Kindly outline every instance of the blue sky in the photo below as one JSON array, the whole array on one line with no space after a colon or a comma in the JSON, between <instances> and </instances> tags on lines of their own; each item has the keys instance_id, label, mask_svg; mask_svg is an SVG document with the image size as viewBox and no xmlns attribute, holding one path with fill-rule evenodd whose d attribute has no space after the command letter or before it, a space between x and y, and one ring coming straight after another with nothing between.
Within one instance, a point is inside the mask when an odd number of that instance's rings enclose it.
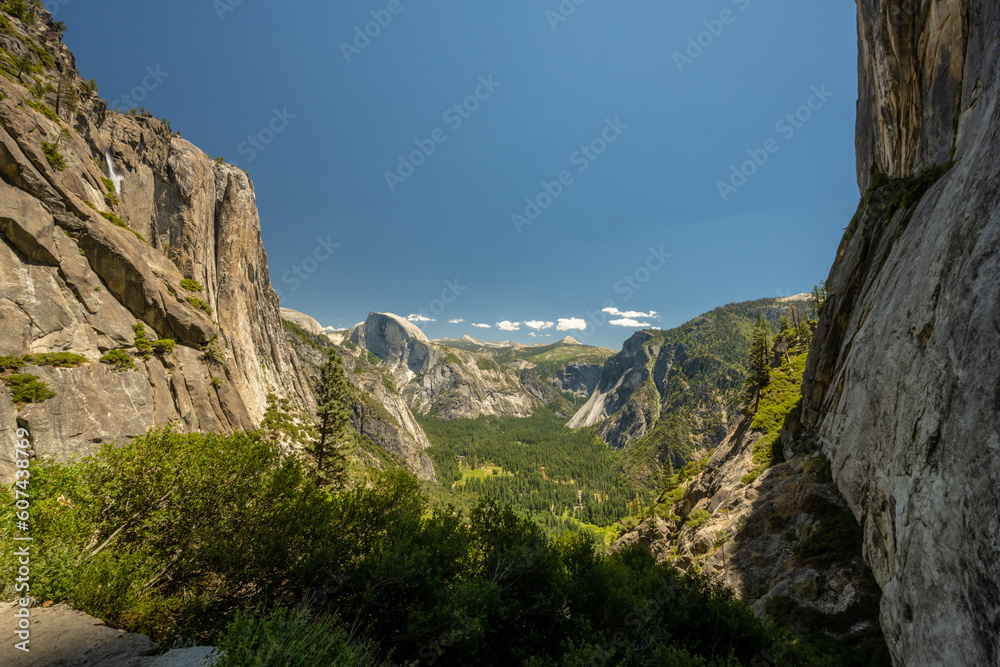
<instances>
[{"instance_id":1,"label":"blue sky","mask_svg":"<svg viewBox=\"0 0 1000 667\"><path fill-rule=\"evenodd\" d=\"M464 2L456 0L380 0L350 3L266 3L259 0L177 0L168 4L49 0L85 78L95 77L105 100L133 97L120 107L144 106L202 149L247 169L254 181L271 275L283 305L310 313L326 325L349 327L374 310L432 318L418 323L432 338L468 334L484 339L550 342L566 335L616 348L643 323L668 329L722 303L807 291L827 274L839 240L859 200L855 177L856 24L854 3L729 0L686 2L627 0Z\"/></svg>"}]
</instances>

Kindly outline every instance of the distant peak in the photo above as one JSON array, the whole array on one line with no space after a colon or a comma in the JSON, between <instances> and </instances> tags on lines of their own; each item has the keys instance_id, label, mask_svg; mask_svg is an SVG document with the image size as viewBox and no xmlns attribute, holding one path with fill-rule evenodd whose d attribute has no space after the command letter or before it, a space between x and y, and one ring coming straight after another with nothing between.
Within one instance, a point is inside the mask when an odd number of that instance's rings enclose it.
<instances>
[{"instance_id":1,"label":"distant peak","mask_svg":"<svg viewBox=\"0 0 1000 667\"><path fill-rule=\"evenodd\" d=\"M571 336L567 336L558 342L561 344L568 345L583 345Z\"/></svg>"}]
</instances>

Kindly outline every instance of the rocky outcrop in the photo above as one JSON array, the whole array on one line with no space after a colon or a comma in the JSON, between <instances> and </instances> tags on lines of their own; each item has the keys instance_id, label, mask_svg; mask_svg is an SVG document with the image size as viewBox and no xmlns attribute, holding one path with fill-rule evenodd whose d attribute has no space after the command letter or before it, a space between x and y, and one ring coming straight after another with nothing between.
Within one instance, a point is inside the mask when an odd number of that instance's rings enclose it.
<instances>
[{"instance_id":1,"label":"rocky outcrop","mask_svg":"<svg viewBox=\"0 0 1000 667\"><path fill-rule=\"evenodd\" d=\"M37 68L21 77L0 77L0 355L67 351L85 356L87 364L65 369L30 366L25 370L45 380L57 397L22 408L10 422L4 416L3 431L19 425L29 429L37 453L62 457L89 451L95 444L131 437L155 425L175 424L179 429L225 431L254 428L263 416L269 392L301 401L307 395L281 329L277 297L270 284L252 187L246 174L233 166L218 164L155 118L115 114L94 94L87 92L54 22L41 8L34 26L4 14L13 29L0 36L0 46L12 53L30 52ZM108 351L134 346L134 323L144 323L147 338L174 340L175 352L137 361L135 370L115 371L97 360ZM36 97L27 85L57 92L60 82L79 91L79 102L71 109L51 91Z\"/></svg>"},{"instance_id":2,"label":"rocky outcrop","mask_svg":"<svg viewBox=\"0 0 1000 667\"><path fill-rule=\"evenodd\" d=\"M859 44L858 181L866 195L838 250L827 284L830 295L819 322L804 383L804 422L832 461L833 476L864 531L865 556L883 590L882 625L896 665L983 665L1000 663L1000 313L1000 131L1000 5L980 0L893 2L859 1ZM955 163L948 171L922 172L951 160Z\"/></svg>"},{"instance_id":3,"label":"rocky outcrop","mask_svg":"<svg viewBox=\"0 0 1000 667\"><path fill-rule=\"evenodd\" d=\"M442 419L472 419L482 416L528 417L545 405L558 414L568 416L571 410L568 401L558 390L540 378L529 356L560 347L580 348L573 354L606 356L611 353L575 343L559 343L554 346L528 346L509 343L487 343L467 337L456 340L429 341L420 329L404 319L392 314L371 313L366 321L351 329L348 339L379 357L402 397L413 412ZM569 355L565 363L570 363L574 355ZM557 362L558 370L565 365Z\"/></svg>"},{"instance_id":4,"label":"rocky outcrop","mask_svg":"<svg viewBox=\"0 0 1000 667\"><path fill-rule=\"evenodd\" d=\"M602 365L582 363L571 363L554 375L550 380L551 384L561 391L568 392L580 397L590 397L596 389L603 369Z\"/></svg>"},{"instance_id":5,"label":"rocky outcrop","mask_svg":"<svg viewBox=\"0 0 1000 667\"><path fill-rule=\"evenodd\" d=\"M348 335L349 339L357 345L370 351L380 358L385 359L389 356L390 350L396 345L411 340L425 343L429 340L417 326L402 318L393 314L371 312L364 323L360 323L351 329Z\"/></svg>"},{"instance_id":6,"label":"rocky outcrop","mask_svg":"<svg viewBox=\"0 0 1000 667\"><path fill-rule=\"evenodd\" d=\"M287 308L280 308L280 317L301 327L306 331L315 336L325 336L325 331L323 326L313 317L303 313Z\"/></svg>"}]
</instances>

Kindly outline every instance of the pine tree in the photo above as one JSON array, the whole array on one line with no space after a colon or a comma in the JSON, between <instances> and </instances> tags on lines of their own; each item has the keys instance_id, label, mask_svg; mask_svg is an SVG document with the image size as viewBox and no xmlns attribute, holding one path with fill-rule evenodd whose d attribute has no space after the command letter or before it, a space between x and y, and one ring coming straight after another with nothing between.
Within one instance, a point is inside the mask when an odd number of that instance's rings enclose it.
<instances>
[{"instance_id":1,"label":"pine tree","mask_svg":"<svg viewBox=\"0 0 1000 667\"><path fill-rule=\"evenodd\" d=\"M351 412L349 399L350 393L348 382L345 377L340 356L333 350L328 350L326 359L321 369L321 374L317 394L318 438L306 446L306 452L314 462L315 479L318 486L339 486L343 483L346 472L346 457L343 451L349 436Z\"/></svg>"},{"instance_id":2,"label":"pine tree","mask_svg":"<svg viewBox=\"0 0 1000 667\"><path fill-rule=\"evenodd\" d=\"M770 337L770 327L760 314L757 321L754 327L751 340L748 375L744 384L742 400L744 404L744 412L749 414L756 410L761 390L770 383L771 342ZM753 407L749 407L752 401Z\"/></svg>"},{"instance_id":3,"label":"pine tree","mask_svg":"<svg viewBox=\"0 0 1000 667\"><path fill-rule=\"evenodd\" d=\"M825 284L825 281L822 281L814 287L811 293L812 307L815 319L819 319L828 297L828 295Z\"/></svg>"}]
</instances>

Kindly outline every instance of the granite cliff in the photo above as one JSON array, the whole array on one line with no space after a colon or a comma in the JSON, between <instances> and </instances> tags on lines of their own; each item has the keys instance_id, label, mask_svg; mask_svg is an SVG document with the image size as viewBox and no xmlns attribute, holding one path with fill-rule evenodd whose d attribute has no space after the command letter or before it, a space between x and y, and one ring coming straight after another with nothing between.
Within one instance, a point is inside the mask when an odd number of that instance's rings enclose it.
<instances>
[{"instance_id":1,"label":"granite cliff","mask_svg":"<svg viewBox=\"0 0 1000 667\"><path fill-rule=\"evenodd\" d=\"M1000 663L1000 385L997 380L1000 363L1000 106L1000 5L982 0L911 1L860 0L859 4L859 94L857 128L857 172L863 200L842 241L827 282L830 295L819 322L805 376L803 422L832 462L833 477L864 530L864 552L882 589L881 622L897 665L983 665Z\"/></svg>"},{"instance_id":2,"label":"granite cliff","mask_svg":"<svg viewBox=\"0 0 1000 667\"><path fill-rule=\"evenodd\" d=\"M230 431L257 427L264 415L269 393L304 405L310 397L282 331L277 297L270 283L251 182L243 170L214 161L157 119L136 113L125 115L110 111L91 85L80 78L72 55L61 41L61 27L39 8L30 21L0 14L0 196L0 355L21 359L19 372L40 378L56 395L42 402L13 404L11 391L0 383L0 419L5 443L16 425L29 429L37 454L64 457L89 451L99 443L129 438L155 425L172 425L182 430ZM64 367L40 361L39 353L70 353L83 357ZM9 475L12 447L4 446L0 474ZM165 342L152 353L136 337ZM119 349L118 365L98 360ZM29 64L18 73L17 59L26 57Z\"/></svg>"}]
</instances>

